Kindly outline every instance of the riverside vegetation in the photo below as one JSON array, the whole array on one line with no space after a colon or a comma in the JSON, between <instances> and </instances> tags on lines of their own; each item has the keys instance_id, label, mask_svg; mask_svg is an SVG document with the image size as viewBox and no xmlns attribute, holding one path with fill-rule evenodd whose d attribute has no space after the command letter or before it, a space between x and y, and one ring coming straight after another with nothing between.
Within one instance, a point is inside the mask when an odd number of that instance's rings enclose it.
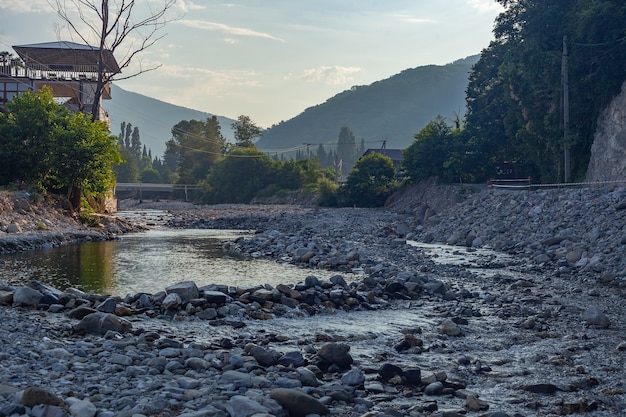
<instances>
[{"instance_id":1,"label":"riverside vegetation","mask_svg":"<svg viewBox=\"0 0 626 417\"><path fill-rule=\"evenodd\" d=\"M100 295L73 289L58 290L39 283L19 284L4 276L0 296L4 330L0 336L0 416L209 416L240 417L326 415L363 416L546 416L567 415L616 416L626 412L624 384L624 321L626 188L590 188L586 189L508 192L496 190L466 192L459 203L437 211L401 201L385 209L325 209L295 206L177 206L161 220L170 227L256 229L255 236L224 243L226 249L246 257L272 259L312 269L306 281L275 286L232 287L184 282L150 294ZM50 221L49 229L8 233L10 225L24 219L5 221L1 242L13 242L15 235L63 234L67 226ZM333 331L314 326L314 318L328 325L340 318L357 325ZM338 273L327 281L315 278L315 268L333 269ZM362 269L362 280L347 283L342 273ZM29 222L45 221L46 211L28 216ZM460 263L441 262L443 257L460 257ZM458 245L437 248L434 243ZM16 213L2 212L3 219Z\"/></svg>"}]
</instances>

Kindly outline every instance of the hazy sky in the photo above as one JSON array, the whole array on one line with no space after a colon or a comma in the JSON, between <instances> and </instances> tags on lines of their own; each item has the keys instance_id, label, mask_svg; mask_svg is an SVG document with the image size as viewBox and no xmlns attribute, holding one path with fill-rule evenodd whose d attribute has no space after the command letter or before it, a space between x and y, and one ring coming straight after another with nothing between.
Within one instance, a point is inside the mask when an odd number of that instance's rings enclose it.
<instances>
[{"instance_id":1,"label":"hazy sky","mask_svg":"<svg viewBox=\"0 0 626 417\"><path fill-rule=\"evenodd\" d=\"M492 31L494 20L502 8L493 0L235 0L228 2L208 0L178 0L168 17L178 19L169 23L161 33L167 35L140 56L144 68L160 64L160 69L117 83L120 87L178 105L233 118L243 114L264 127L292 118L309 107L322 103L334 95L355 85L366 85L389 77L406 69L431 64L442 65L480 52L493 38ZM46 0L0 0L0 50L11 50L11 46L60 40L81 41L69 33ZM147 6L157 10L164 0L137 0L136 18L145 17ZM135 73L139 63L123 71L125 75ZM113 5L120 0L109 0Z\"/></svg>"}]
</instances>

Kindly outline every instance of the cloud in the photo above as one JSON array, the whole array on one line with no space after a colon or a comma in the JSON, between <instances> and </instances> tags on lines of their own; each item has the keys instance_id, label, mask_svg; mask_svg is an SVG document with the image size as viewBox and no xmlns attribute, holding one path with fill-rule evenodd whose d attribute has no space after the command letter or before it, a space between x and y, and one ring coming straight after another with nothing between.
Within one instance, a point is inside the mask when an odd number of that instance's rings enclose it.
<instances>
[{"instance_id":1,"label":"cloud","mask_svg":"<svg viewBox=\"0 0 626 417\"><path fill-rule=\"evenodd\" d=\"M220 90L235 86L257 86L261 84L256 80L256 73L253 71L242 70L222 71L214 71L206 68L182 66L178 65L163 65L158 70L158 75L171 80L177 79L182 80L190 80L197 81L201 76L202 84L210 86L219 86Z\"/></svg>"},{"instance_id":2,"label":"cloud","mask_svg":"<svg viewBox=\"0 0 626 417\"><path fill-rule=\"evenodd\" d=\"M503 7L498 3L492 0L467 0L468 4L481 12L485 13L489 12L498 11L504 11Z\"/></svg>"},{"instance_id":3,"label":"cloud","mask_svg":"<svg viewBox=\"0 0 626 417\"><path fill-rule=\"evenodd\" d=\"M396 19L397 18L404 22L412 24L425 24L436 23L436 20L431 19L427 18L415 17L410 15L406 15L400 14L401 15L396 15Z\"/></svg>"},{"instance_id":4,"label":"cloud","mask_svg":"<svg viewBox=\"0 0 626 417\"><path fill-rule=\"evenodd\" d=\"M23 13L30 13L51 12L52 10L47 0L36 0L22 1L0 0L0 10L7 10L12 12Z\"/></svg>"},{"instance_id":5,"label":"cloud","mask_svg":"<svg viewBox=\"0 0 626 417\"><path fill-rule=\"evenodd\" d=\"M255 31L247 28L235 27L220 23L197 20L184 20L177 21L176 23L184 25L188 27L204 30L217 31L230 35L250 37L257 37L269 39L281 42L286 42L285 40L266 33Z\"/></svg>"},{"instance_id":6,"label":"cloud","mask_svg":"<svg viewBox=\"0 0 626 417\"><path fill-rule=\"evenodd\" d=\"M201 10L206 8L205 6L194 4L192 1L188 0L177 0L176 4L179 9L184 13L188 13L190 11L197 10Z\"/></svg>"},{"instance_id":7,"label":"cloud","mask_svg":"<svg viewBox=\"0 0 626 417\"><path fill-rule=\"evenodd\" d=\"M310 83L320 83L328 85L338 85L346 83L353 80L352 74L362 71L361 68L355 67L331 66L320 66L320 67L308 69L299 75L289 74L285 76L285 80L298 80Z\"/></svg>"}]
</instances>

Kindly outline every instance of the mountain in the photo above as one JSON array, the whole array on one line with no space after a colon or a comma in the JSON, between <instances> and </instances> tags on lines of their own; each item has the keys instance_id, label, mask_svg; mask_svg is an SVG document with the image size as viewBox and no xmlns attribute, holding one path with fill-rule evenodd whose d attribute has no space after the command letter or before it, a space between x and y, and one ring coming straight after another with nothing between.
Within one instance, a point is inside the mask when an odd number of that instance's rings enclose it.
<instances>
[{"instance_id":1,"label":"mountain","mask_svg":"<svg viewBox=\"0 0 626 417\"><path fill-rule=\"evenodd\" d=\"M213 116L212 114L171 104L136 93L125 90L112 83L111 90L112 99L103 102L103 106L108 112L111 119L111 130L114 135L120 134L120 126L122 122L130 123L134 127L138 127L141 141L151 152L153 157L162 157L166 148L165 144L171 137L171 128L182 120L205 120ZM222 133L227 140L234 141L231 125L236 120L219 116L218 117Z\"/></svg>"},{"instance_id":2,"label":"mountain","mask_svg":"<svg viewBox=\"0 0 626 417\"><path fill-rule=\"evenodd\" d=\"M465 112L465 92L471 67L479 58L479 54L441 66L431 65L408 69L387 79L365 86L357 86L336 95L322 104L309 108L294 118L273 126L266 131L256 144L260 150L275 150L292 148L306 143L315 145L322 144L328 149L336 146L340 129L343 125L349 127L357 138L357 147L363 137L367 148L380 148L384 139L388 148L406 148L413 142L415 134L438 115L454 119L456 114L462 117Z\"/></svg>"}]
</instances>

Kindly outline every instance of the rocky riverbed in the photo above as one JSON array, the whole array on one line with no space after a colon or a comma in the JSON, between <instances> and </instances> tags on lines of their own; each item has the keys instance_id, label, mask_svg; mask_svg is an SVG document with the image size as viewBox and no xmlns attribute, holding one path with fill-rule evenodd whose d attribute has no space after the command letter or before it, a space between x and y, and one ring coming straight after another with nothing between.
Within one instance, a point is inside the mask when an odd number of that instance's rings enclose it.
<instances>
[{"instance_id":1,"label":"rocky riverbed","mask_svg":"<svg viewBox=\"0 0 626 417\"><path fill-rule=\"evenodd\" d=\"M224 243L224 248L245 257L264 258L311 268L311 275L305 282L247 287L196 286L188 281L153 293L111 297L67 289L61 291L37 284L0 287L0 310L3 320L0 342L0 416L24 415L43 416L222 416L226 417L330 415L359 416L546 416L569 415L614 416L626 414L624 358L626 354L624 295L626 189L617 188L510 192L487 190L468 194L447 209L430 210L425 203L390 209L324 209L290 206L170 206L171 213L144 221L148 227L238 228L258 230L253 237ZM346 283L341 274L350 270L363 273L362 281ZM328 281L315 278L316 268L338 272ZM142 208L168 208L159 202Z\"/></svg>"}]
</instances>

